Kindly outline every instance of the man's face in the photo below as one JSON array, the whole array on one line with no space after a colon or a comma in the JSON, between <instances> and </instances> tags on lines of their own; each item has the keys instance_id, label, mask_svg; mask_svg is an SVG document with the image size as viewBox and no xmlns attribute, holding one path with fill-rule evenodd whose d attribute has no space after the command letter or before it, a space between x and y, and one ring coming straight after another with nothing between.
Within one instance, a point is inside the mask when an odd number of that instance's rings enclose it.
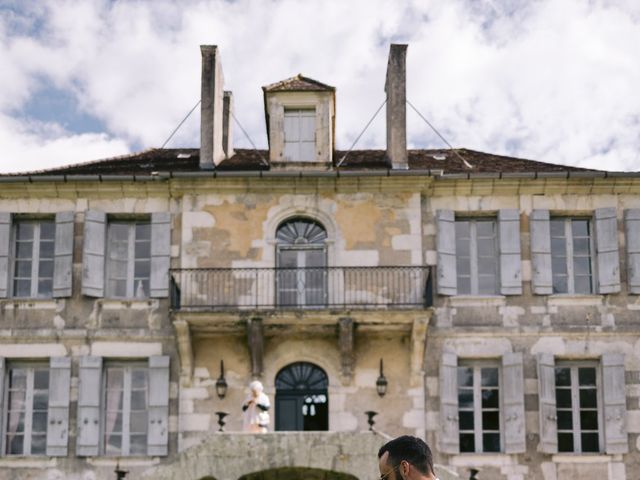
<instances>
[{"instance_id":1,"label":"man's face","mask_svg":"<svg viewBox=\"0 0 640 480\"><path fill-rule=\"evenodd\" d=\"M388 462L389 456L389 451L385 451L379 460L379 464L380 478L386 480L398 480L399 476L397 476L397 469L394 469L392 465Z\"/></svg>"}]
</instances>

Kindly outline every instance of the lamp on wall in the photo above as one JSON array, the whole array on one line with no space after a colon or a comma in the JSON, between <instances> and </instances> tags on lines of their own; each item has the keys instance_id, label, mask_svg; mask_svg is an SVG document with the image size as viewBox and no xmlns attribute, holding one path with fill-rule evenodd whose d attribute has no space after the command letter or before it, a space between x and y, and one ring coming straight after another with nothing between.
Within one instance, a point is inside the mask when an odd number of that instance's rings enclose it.
<instances>
[{"instance_id":1,"label":"lamp on wall","mask_svg":"<svg viewBox=\"0 0 640 480\"><path fill-rule=\"evenodd\" d=\"M220 399L224 398L227 392L228 386L227 382L224 376L224 364L222 359L220 362L220 375L216 381L215 386L217 395Z\"/></svg>"},{"instance_id":2,"label":"lamp on wall","mask_svg":"<svg viewBox=\"0 0 640 480\"><path fill-rule=\"evenodd\" d=\"M377 392L380 397L382 397L386 394L388 382L383 372L383 360L381 357L380 362L380 367L379 376L376 382L376 386Z\"/></svg>"}]
</instances>

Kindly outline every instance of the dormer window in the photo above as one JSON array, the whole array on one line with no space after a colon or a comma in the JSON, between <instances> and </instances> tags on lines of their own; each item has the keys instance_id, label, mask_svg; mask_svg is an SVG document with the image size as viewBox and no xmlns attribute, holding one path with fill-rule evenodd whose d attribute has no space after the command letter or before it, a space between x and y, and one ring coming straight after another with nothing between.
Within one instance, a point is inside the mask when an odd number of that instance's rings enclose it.
<instances>
[{"instance_id":1,"label":"dormer window","mask_svg":"<svg viewBox=\"0 0 640 480\"><path fill-rule=\"evenodd\" d=\"M316 159L315 148L316 113L315 108L296 109L290 108L285 108L284 113L284 155L287 161L313 162Z\"/></svg>"}]
</instances>

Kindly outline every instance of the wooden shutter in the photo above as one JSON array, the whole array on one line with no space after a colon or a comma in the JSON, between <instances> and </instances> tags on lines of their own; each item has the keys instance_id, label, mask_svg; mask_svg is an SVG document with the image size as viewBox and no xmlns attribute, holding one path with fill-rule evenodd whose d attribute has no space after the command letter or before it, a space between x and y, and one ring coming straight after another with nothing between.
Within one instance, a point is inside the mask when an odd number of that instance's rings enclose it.
<instances>
[{"instance_id":1,"label":"wooden shutter","mask_svg":"<svg viewBox=\"0 0 640 480\"><path fill-rule=\"evenodd\" d=\"M532 210L530 217L530 235L532 266L532 290L534 294L543 295L553 294L552 279L551 245L550 228L550 216L548 210Z\"/></svg>"},{"instance_id":2,"label":"wooden shutter","mask_svg":"<svg viewBox=\"0 0 640 480\"><path fill-rule=\"evenodd\" d=\"M0 412L6 412L4 407L5 393L4 389L5 385L5 375L6 371L5 366L6 365L4 357L0 357ZM4 414L0 416L0 432L5 431L3 425L5 419ZM0 440L0 445L4 444L4 442Z\"/></svg>"},{"instance_id":3,"label":"wooden shutter","mask_svg":"<svg viewBox=\"0 0 640 480\"><path fill-rule=\"evenodd\" d=\"M439 210L436 212L437 234L437 290L440 295L457 295L456 251L455 216L453 210Z\"/></svg>"},{"instance_id":4,"label":"wooden shutter","mask_svg":"<svg viewBox=\"0 0 640 480\"><path fill-rule=\"evenodd\" d=\"M95 456L99 454L100 428L100 408L102 392L102 357L88 356L82 356L80 360L78 391L78 407L76 453L79 456Z\"/></svg>"},{"instance_id":5,"label":"wooden shutter","mask_svg":"<svg viewBox=\"0 0 640 480\"><path fill-rule=\"evenodd\" d=\"M526 450L525 427L524 385L523 372L523 357L521 352L514 353L505 353L502 357L502 399L504 425L505 453L524 453Z\"/></svg>"},{"instance_id":6,"label":"wooden shutter","mask_svg":"<svg viewBox=\"0 0 640 480\"><path fill-rule=\"evenodd\" d=\"M620 282L619 261L618 240L616 210L615 208L601 208L595 210L595 227L597 259L598 293L605 294L619 292L621 288Z\"/></svg>"},{"instance_id":7,"label":"wooden shutter","mask_svg":"<svg viewBox=\"0 0 640 480\"><path fill-rule=\"evenodd\" d=\"M440 413L441 417L440 421L442 428L441 427L440 450L444 453L455 454L459 453L460 448L459 441L459 426L457 368L457 355L449 352L444 352L442 356L442 362L440 368L440 396L441 406Z\"/></svg>"},{"instance_id":8,"label":"wooden shutter","mask_svg":"<svg viewBox=\"0 0 640 480\"><path fill-rule=\"evenodd\" d=\"M555 360L553 355L549 354L538 354L537 361L538 384L539 396L539 416L540 420L539 433L540 438L539 451L546 453L558 453L557 424L556 398L555 387Z\"/></svg>"},{"instance_id":9,"label":"wooden shutter","mask_svg":"<svg viewBox=\"0 0 640 480\"><path fill-rule=\"evenodd\" d=\"M72 294L72 278L73 256L74 226L74 212L69 211L56 213L55 221L56 225L55 236L53 293L53 298L64 297L70 297Z\"/></svg>"},{"instance_id":10,"label":"wooden shutter","mask_svg":"<svg viewBox=\"0 0 640 480\"><path fill-rule=\"evenodd\" d=\"M640 209L629 209L624 211L625 225L625 234L627 257L627 277L629 293L640 294Z\"/></svg>"},{"instance_id":11,"label":"wooden shutter","mask_svg":"<svg viewBox=\"0 0 640 480\"><path fill-rule=\"evenodd\" d=\"M170 245L171 229L171 217L169 212L161 212L159 213L153 213L151 217L151 261L150 294L151 297L167 297L169 290Z\"/></svg>"},{"instance_id":12,"label":"wooden shutter","mask_svg":"<svg viewBox=\"0 0 640 480\"><path fill-rule=\"evenodd\" d=\"M69 416L70 387L71 373L71 357L50 357L50 372L47 437L46 452L47 456L67 456L68 442Z\"/></svg>"},{"instance_id":13,"label":"wooden shutter","mask_svg":"<svg viewBox=\"0 0 640 480\"><path fill-rule=\"evenodd\" d=\"M604 353L601 360L602 366L604 417L605 448L606 454L621 454L629 452L626 422L626 400L624 354L615 352L617 353Z\"/></svg>"},{"instance_id":14,"label":"wooden shutter","mask_svg":"<svg viewBox=\"0 0 640 480\"><path fill-rule=\"evenodd\" d=\"M149 358L149 392L148 433L148 455L157 456L166 456L168 453L168 429L169 407L169 378L170 356L153 356Z\"/></svg>"},{"instance_id":15,"label":"wooden shutter","mask_svg":"<svg viewBox=\"0 0 640 480\"><path fill-rule=\"evenodd\" d=\"M0 212L0 298L6 298L8 295L10 263L11 239L11 233L12 217L10 213L4 212Z\"/></svg>"},{"instance_id":16,"label":"wooden shutter","mask_svg":"<svg viewBox=\"0 0 640 480\"><path fill-rule=\"evenodd\" d=\"M503 295L522 295L521 255L520 238L520 218L518 209L501 209L498 213L498 219L500 267L500 290Z\"/></svg>"},{"instance_id":17,"label":"wooden shutter","mask_svg":"<svg viewBox=\"0 0 640 480\"><path fill-rule=\"evenodd\" d=\"M94 210L88 210L85 212L83 257L82 293L87 296L96 297L104 297L105 272L105 250L106 228L106 214L102 212Z\"/></svg>"}]
</instances>

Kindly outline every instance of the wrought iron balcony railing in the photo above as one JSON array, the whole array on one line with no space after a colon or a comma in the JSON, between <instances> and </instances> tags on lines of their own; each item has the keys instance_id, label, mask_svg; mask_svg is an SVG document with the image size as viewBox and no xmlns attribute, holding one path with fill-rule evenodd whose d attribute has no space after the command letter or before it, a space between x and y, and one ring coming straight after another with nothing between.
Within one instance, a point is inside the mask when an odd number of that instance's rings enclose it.
<instances>
[{"instance_id":1,"label":"wrought iron balcony railing","mask_svg":"<svg viewBox=\"0 0 640 480\"><path fill-rule=\"evenodd\" d=\"M432 287L429 267L399 267L327 267L281 268L176 269L170 270L171 284L171 305L173 310L286 309L353 308L416 308L432 306Z\"/></svg>"}]
</instances>

